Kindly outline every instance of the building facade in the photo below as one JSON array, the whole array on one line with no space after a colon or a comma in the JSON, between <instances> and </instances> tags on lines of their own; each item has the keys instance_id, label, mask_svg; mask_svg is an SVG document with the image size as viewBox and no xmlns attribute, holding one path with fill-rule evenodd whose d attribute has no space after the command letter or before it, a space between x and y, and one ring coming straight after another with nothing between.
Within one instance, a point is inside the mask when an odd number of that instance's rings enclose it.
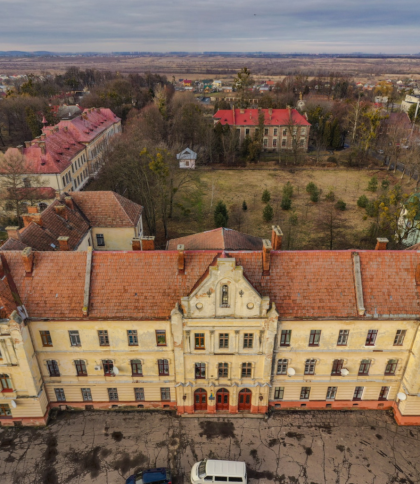
<instances>
[{"instance_id":1,"label":"building facade","mask_svg":"<svg viewBox=\"0 0 420 484\"><path fill-rule=\"evenodd\" d=\"M263 149L267 151L274 151L299 149L305 151L308 149L310 124L304 116L300 114L297 110L289 108L285 109L238 109L232 108L232 110L219 110L213 116L215 125L220 122L223 125L227 124L235 129L238 135L241 144L247 136L253 138L255 134L260 128L260 116L264 115Z\"/></svg>"},{"instance_id":2,"label":"building facade","mask_svg":"<svg viewBox=\"0 0 420 484\"><path fill-rule=\"evenodd\" d=\"M418 353L420 349L419 316L420 259L417 251L386 251L386 240L380 239L375 251L281 251L281 230L274 226L272 241L265 240L261 251L186 250L179 244L177 250L155 251L150 237L140 250L121 252L55 252L9 251L0 253L4 278L0 278L1 318L0 327L1 367L0 420L2 425L22 425L45 424L51 408L61 406L71 409L150 408L174 408L179 413L265 413L270 409L392 409L397 422L402 425L420 424L420 386Z\"/></svg>"}]
</instances>

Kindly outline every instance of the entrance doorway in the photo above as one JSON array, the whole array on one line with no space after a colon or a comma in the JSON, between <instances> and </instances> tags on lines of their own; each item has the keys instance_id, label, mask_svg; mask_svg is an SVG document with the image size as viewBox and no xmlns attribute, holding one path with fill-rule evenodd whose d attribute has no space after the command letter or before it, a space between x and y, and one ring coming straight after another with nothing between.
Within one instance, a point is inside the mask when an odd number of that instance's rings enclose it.
<instances>
[{"instance_id":1,"label":"entrance doorway","mask_svg":"<svg viewBox=\"0 0 420 484\"><path fill-rule=\"evenodd\" d=\"M194 392L194 410L197 411L207 410L207 393L204 389L200 388Z\"/></svg>"},{"instance_id":2,"label":"entrance doorway","mask_svg":"<svg viewBox=\"0 0 420 484\"><path fill-rule=\"evenodd\" d=\"M239 392L239 396L238 409L240 411L246 411L251 409L251 402L252 392L248 389L244 389Z\"/></svg>"},{"instance_id":3,"label":"entrance doorway","mask_svg":"<svg viewBox=\"0 0 420 484\"><path fill-rule=\"evenodd\" d=\"M229 409L229 393L227 389L223 388L222 388L217 391L216 396L216 411L230 410Z\"/></svg>"}]
</instances>

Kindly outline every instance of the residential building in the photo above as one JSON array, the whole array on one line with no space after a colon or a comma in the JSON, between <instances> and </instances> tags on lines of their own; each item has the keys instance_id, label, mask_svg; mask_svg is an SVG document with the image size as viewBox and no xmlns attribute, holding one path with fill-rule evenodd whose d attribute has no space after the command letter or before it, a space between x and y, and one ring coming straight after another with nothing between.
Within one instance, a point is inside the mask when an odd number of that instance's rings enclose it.
<instances>
[{"instance_id":1,"label":"residential building","mask_svg":"<svg viewBox=\"0 0 420 484\"><path fill-rule=\"evenodd\" d=\"M306 151L308 148L310 124L304 116L294 109L238 109L232 108L232 110L220 110L213 116L215 125L219 122L223 125L227 124L233 127L237 132L241 143L248 136L253 137L255 133L259 128L259 122L260 114L264 114L264 123L263 144L264 150L272 151L287 150L291 150L296 146L301 149Z\"/></svg>"},{"instance_id":2,"label":"residential building","mask_svg":"<svg viewBox=\"0 0 420 484\"><path fill-rule=\"evenodd\" d=\"M195 169L196 159L198 154L189 148L185 148L181 153L177 154L177 158L179 161L179 168L184 169Z\"/></svg>"},{"instance_id":3,"label":"residential building","mask_svg":"<svg viewBox=\"0 0 420 484\"><path fill-rule=\"evenodd\" d=\"M401 110L407 113L412 105L416 105L417 106L420 102L420 95L411 95L407 94L405 98L406 99L401 102Z\"/></svg>"},{"instance_id":4,"label":"residential building","mask_svg":"<svg viewBox=\"0 0 420 484\"><path fill-rule=\"evenodd\" d=\"M29 213L22 215L24 224L23 228L11 226L6 228L8 239L1 248L1 251L22 250L28 247L35 251L86 251L90 246L97 250L131 250L133 238L140 242L143 237L142 214L142 207L116 193L109 191L85 192L73 192L58 196L52 203L41 212L36 206L28 207Z\"/></svg>"}]
</instances>

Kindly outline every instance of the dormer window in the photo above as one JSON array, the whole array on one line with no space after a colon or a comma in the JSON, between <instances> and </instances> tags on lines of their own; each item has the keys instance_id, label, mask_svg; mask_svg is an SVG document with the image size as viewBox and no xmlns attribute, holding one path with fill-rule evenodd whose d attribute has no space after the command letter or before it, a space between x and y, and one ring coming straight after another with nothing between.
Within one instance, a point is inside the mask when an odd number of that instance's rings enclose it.
<instances>
[{"instance_id":1,"label":"dormer window","mask_svg":"<svg viewBox=\"0 0 420 484\"><path fill-rule=\"evenodd\" d=\"M228 287L227 285L223 285L221 289L222 290L221 299L221 306L224 307L229 307L229 302Z\"/></svg>"}]
</instances>

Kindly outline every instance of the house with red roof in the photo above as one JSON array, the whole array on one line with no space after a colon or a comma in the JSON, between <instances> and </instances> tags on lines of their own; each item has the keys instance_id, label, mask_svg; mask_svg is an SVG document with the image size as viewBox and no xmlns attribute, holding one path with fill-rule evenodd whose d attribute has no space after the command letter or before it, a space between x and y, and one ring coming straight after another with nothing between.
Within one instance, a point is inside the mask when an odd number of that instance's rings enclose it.
<instances>
[{"instance_id":1,"label":"house with red roof","mask_svg":"<svg viewBox=\"0 0 420 484\"><path fill-rule=\"evenodd\" d=\"M220 122L223 126L227 124L235 129L239 136L240 142L243 142L246 136L253 137L255 133L259 128L259 118L262 113L264 116L264 123L263 144L264 150L271 151L290 150L297 146L298 148L306 151L308 149L310 125L306 118L295 109L288 108L286 109L239 109L233 108L230 110L218 110L213 116L215 125Z\"/></svg>"}]
</instances>

